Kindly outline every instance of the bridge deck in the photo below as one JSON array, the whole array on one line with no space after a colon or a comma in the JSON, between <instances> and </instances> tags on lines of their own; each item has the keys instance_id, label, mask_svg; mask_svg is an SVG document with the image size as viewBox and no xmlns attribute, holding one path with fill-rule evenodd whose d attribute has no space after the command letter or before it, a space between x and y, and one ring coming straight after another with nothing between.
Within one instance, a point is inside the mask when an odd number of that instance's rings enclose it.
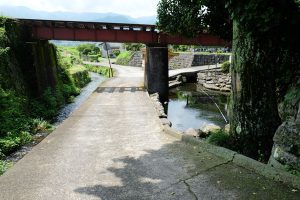
<instances>
[{"instance_id":1,"label":"bridge deck","mask_svg":"<svg viewBox=\"0 0 300 200\"><path fill-rule=\"evenodd\" d=\"M225 41L218 37L205 33L199 34L199 36L191 39L178 36L174 36L162 33L157 30L155 25L139 24L108 23L104 22L91 22L69 21L44 20L32 19L17 19L17 22L25 25L31 27L32 31L32 36L37 39L54 40L88 41L115 42L127 42L151 44L188 44L208 46L230 46L230 43Z\"/></svg>"},{"instance_id":2,"label":"bridge deck","mask_svg":"<svg viewBox=\"0 0 300 200\"><path fill-rule=\"evenodd\" d=\"M288 188L280 184L260 177L256 174L227 162L227 161L206 152L200 151L173 138L163 133L151 101L145 92L141 89L142 83L142 71L138 68L128 68L121 66L118 77L105 82L92 94L88 100L51 134L38 145L12 168L0 177L0 199L7 200L67 200L79 199L128 200L139 200L150 199L154 200L183 199L295 199L299 197Z\"/></svg>"}]
</instances>

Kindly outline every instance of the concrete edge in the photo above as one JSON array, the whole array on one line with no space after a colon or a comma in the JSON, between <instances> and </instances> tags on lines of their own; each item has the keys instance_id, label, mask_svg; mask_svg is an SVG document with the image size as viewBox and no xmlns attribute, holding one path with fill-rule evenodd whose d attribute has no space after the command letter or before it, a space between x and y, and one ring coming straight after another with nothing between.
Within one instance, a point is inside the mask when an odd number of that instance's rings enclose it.
<instances>
[{"instance_id":1,"label":"concrete edge","mask_svg":"<svg viewBox=\"0 0 300 200\"><path fill-rule=\"evenodd\" d=\"M197 146L199 148L207 151L228 161L232 161L235 164L239 166L255 172L269 179L275 180L291 186L297 189L300 189L300 177L295 176L287 172L280 170L274 168L268 165L262 163L231 150L221 147L210 144L188 135L184 135L180 132L166 125L162 125L163 129L165 133L178 139L188 144Z\"/></svg>"}]
</instances>

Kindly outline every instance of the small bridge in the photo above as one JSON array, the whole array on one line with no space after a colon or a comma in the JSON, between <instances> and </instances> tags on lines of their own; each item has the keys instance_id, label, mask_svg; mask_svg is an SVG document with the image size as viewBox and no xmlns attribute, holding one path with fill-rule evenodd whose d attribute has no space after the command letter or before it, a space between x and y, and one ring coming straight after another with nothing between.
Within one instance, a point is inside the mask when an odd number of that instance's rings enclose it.
<instances>
[{"instance_id":1,"label":"small bridge","mask_svg":"<svg viewBox=\"0 0 300 200\"><path fill-rule=\"evenodd\" d=\"M169 78L168 71L168 44L184 44L191 45L214 46L230 46L230 43L216 36L206 33L201 33L198 37L192 38L188 38L166 34L158 31L157 27L154 25L140 24L128 24L116 23L94 22L70 21L41 20L36 19L17 19L16 23L24 25L30 29L33 39L42 40L61 40L80 41L123 42L142 43L146 44L144 85L150 94L158 92L160 95L161 101L166 101L168 98L168 82Z\"/></svg>"}]
</instances>

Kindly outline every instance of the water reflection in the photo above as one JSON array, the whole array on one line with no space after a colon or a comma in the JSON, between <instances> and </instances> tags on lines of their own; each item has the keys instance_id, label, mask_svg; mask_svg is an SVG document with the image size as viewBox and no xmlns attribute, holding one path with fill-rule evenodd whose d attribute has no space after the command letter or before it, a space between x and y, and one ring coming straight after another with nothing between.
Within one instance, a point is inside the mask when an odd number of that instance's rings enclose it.
<instances>
[{"instance_id":1,"label":"water reflection","mask_svg":"<svg viewBox=\"0 0 300 200\"><path fill-rule=\"evenodd\" d=\"M219 126L224 127L226 123L225 118L227 121L227 106L228 94L220 93L209 91L200 86L196 84L184 84L186 85L176 88L170 90L170 100L168 106L168 118L172 123L174 128L181 131L185 131L189 128L193 128L197 129L202 127L206 124L212 123ZM216 103L219 107L219 109L215 104ZM223 117L221 113L225 114Z\"/></svg>"}]
</instances>

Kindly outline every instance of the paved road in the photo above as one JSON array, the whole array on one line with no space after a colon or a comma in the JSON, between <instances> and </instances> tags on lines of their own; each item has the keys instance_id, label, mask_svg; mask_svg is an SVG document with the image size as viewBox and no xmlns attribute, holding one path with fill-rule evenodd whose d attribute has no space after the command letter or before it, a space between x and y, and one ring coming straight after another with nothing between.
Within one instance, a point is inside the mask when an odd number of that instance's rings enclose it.
<instances>
[{"instance_id":1,"label":"paved road","mask_svg":"<svg viewBox=\"0 0 300 200\"><path fill-rule=\"evenodd\" d=\"M83 200L90 199L115 200L119 199L124 200L161 200L176 199L180 200L207 199L297 199L299 193L292 192L292 189L278 183L268 180L218 157L183 143L163 133L154 109L146 93L142 88L142 71L137 68L123 68L123 71L119 70L119 77L106 81L89 97L87 101L53 132L0 178L0 200Z\"/></svg>"}]
</instances>

